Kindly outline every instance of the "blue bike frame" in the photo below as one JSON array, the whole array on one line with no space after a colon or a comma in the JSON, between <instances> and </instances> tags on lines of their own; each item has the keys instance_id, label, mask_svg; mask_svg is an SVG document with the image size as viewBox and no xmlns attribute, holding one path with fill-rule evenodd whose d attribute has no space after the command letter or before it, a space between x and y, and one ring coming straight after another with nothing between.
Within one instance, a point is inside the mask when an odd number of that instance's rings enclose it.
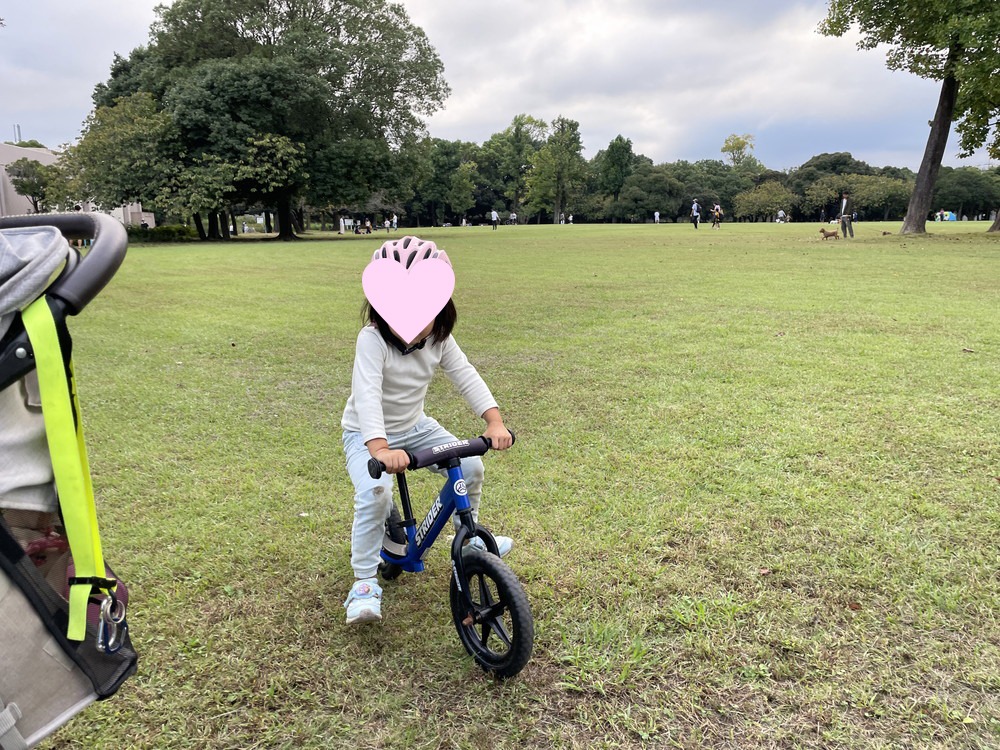
<instances>
[{"instance_id":1,"label":"blue bike frame","mask_svg":"<svg viewBox=\"0 0 1000 750\"><path fill-rule=\"evenodd\" d=\"M419 526L413 521L412 508L407 508L410 504L405 474L396 475L404 512L403 526L407 539L405 546L386 541L386 547L391 545L392 551L383 548L381 555L385 561L398 565L404 570L410 572L420 572L425 568L422 560L454 513L459 513L461 518L467 511L471 515L471 505L468 499L463 473L460 464L447 469L447 478L439 494Z\"/></svg>"},{"instance_id":2,"label":"blue bike frame","mask_svg":"<svg viewBox=\"0 0 1000 750\"><path fill-rule=\"evenodd\" d=\"M495 540L489 531L474 521L461 466L461 458L484 455L492 446L488 438L480 437L472 440L460 440L409 454L409 470L435 465L447 471L447 478L440 492L420 525L416 524L409 495L405 472L396 475L403 512L402 524L406 537L406 544L393 542L386 534L381 553L382 559L408 572L420 572L424 570L423 558L453 515L458 514L461 524L452 543L453 576L464 598L469 598L461 583L465 580L462 548L469 538L480 537L489 552L499 555ZM373 457L367 465L372 478L380 478L386 467Z\"/></svg>"}]
</instances>

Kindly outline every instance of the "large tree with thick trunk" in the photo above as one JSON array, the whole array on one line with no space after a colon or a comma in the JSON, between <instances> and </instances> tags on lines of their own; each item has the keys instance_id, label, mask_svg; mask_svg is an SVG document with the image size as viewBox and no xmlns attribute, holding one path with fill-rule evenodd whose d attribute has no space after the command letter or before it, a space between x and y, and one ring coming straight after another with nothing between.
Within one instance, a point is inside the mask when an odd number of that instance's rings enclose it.
<instances>
[{"instance_id":1,"label":"large tree with thick trunk","mask_svg":"<svg viewBox=\"0 0 1000 750\"><path fill-rule=\"evenodd\" d=\"M964 152L970 153L984 144L992 129L996 134L996 116L1000 109L1000 17L995 0L894 0L830 0L827 16L820 25L821 33L839 37L855 26L861 31L860 49L872 49L880 45L888 45L887 64L890 69L907 71L942 83L935 115L930 122L930 132L901 233L923 233L931 210L934 186L941 165L952 124L957 121ZM993 145L996 149L999 136L995 135Z\"/></svg>"},{"instance_id":2,"label":"large tree with thick trunk","mask_svg":"<svg viewBox=\"0 0 1000 750\"><path fill-rule=\"evenodd\" d=\"M401 5L383 0L360 3L349 0L177 0L171 5L159 5L149 44L114 62L109 80L96 88L94 121L105 119L103 113L148 95L156 114L165 118L172 145L162 179L146 182L137 198L151 204L215 216L233 204L258 205L277 211L281 238L294 238L293 208L310 190L309 175L316 175L325 201L336 202L385 177L382 165L362 161L351 173L338 175L338 184L323 178L330 153L359 142L377 144L391 156L424 131L421 117L438 109L448 92L441 63L422 30L412 24ZM148 143L148 156L165 153L156 143ZM92 133L88 130L80 142L85 151Z\"/></svg>"}]
</instances>

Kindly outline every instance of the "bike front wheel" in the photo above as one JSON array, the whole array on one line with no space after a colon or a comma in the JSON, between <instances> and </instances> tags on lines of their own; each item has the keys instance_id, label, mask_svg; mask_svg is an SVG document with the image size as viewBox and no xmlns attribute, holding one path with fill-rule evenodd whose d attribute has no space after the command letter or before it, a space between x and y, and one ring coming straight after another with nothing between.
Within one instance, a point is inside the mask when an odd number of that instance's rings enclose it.
<instances>
[{"instance_id":1,"label":"bike front wheel","mask_svg":"<svg viewBox=\"0 0 1000 750\"><path fill-rule=\"evenodd\" d=\"M496 556L482 551L466 548L463 553L463 558L466 580L461 583L468 592L473 606L471 611L467 611L453 573L451 581L450 599L453 618L462 644L478 664L487 672L501 678L513 677L521 671L531 656L533 645L533 621L526 593L512 570Z\"/></svg>"}]
</instances>

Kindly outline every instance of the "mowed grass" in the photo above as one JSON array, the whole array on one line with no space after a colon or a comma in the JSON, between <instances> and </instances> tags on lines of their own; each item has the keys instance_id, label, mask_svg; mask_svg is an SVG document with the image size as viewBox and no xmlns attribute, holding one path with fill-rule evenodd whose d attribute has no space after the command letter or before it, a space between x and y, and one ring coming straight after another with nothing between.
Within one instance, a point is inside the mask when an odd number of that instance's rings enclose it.
<instances>
[{"instance_id":1,"label":"mowed grass","mask_svg":"<svg viewBox=\"0 0 1000 750\"><path fill-rule=\"evenodd\" d=\"M518 441L508 453L488 455L482 521L517 540L509 561L529 593L536 626L535 656L517 679L500 684L484 676L462 649L450 618L446 545L433 549L426 572L386 584L383 626L347 628L341 604L353 577L349 565L352 488L343 465L339 421L348 392L362 300L361 272L385 234L301 242L134 247L113 282L71 326L106 556L131 590L130 621L140 672L112 699L88 709L46 744L51 748L996 748L1000 742L1000 236L984 234L986 224L929 225L930 237L883 235L899 225L857 224L855 241L820 241L817 223L777 225L544 226L424 230L448 251L456 268L457 339L491 386ZM482 424L443 378L429 392L426 409L460 436L478 435ZM411 483L419 513L426 509L437 482L419 475Z\"/></svg>"}]
</instances>

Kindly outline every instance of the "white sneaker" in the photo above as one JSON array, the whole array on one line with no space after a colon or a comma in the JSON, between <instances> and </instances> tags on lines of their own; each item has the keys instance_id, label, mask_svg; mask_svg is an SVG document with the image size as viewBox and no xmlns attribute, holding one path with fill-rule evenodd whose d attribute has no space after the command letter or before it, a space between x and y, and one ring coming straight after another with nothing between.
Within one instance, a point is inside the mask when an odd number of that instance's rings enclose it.
<instances>
[{"instance_id":1,"label":"white sneaker","mask_svg":"<svg viewBox=\"0 0 1000 750\"><path fill-rule=\"evenodd\" d=\"M381 600L382 590L375 578L355 581L344 604L346 611L346 624L354 624L381 621Z\"/></svg>"},{"instance_id":2,"label":"white sneaker","mask_svg":"<svg viewBox=\"0 0 1000 750\"><path fill-rule=\"evenodd\" d=\"M503 558L511 551L513 544L512 538L504 536L494 536L498 549L500 558ZM486 545L480 537L473 537L468 543L469 547L485 552L487 551Z\"/></svg>"}]
</instances>

